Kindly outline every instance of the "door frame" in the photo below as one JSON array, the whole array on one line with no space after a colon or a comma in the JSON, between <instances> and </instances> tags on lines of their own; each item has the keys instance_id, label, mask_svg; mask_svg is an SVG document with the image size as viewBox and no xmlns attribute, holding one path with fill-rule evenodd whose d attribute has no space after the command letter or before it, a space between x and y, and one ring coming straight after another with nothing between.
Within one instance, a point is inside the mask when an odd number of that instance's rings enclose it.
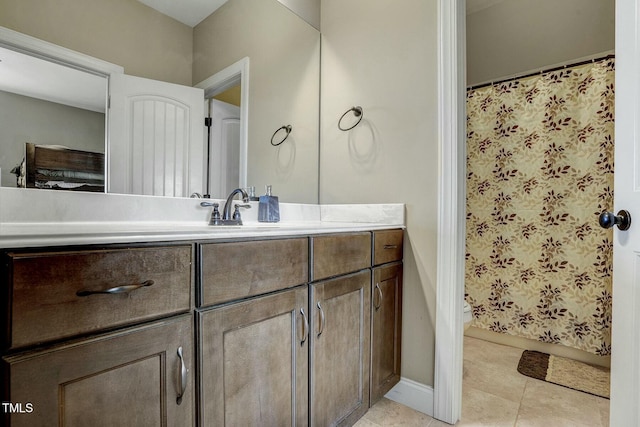
<instances>
[{"instance_id":1,"label":"door frame","mask_svg":"<svg viewBox=\"0 0 640 427\"><path fill-rule=\"evenodd\" d=\"M465 49L465 0L438 0L438 103L439 157L440 175L439 182L437 299L434 382L434 417L452 424L460 419L462 400L462 375L465 221L465 182L466 170L465 75L466 68ZM637 30L640 26L640 11L636 6L636 0L616 0L616 40L632 39L622 49L616 41L616 57L624 55L625 71L636 74L640 67L638 56L640 41ZM636 382L631 384L631 390L625 390L627 374L620 373L620 369L612 369L610 412L616 423L636 422L640 417L636 404L640 399L640 385ZM624 306L618 304L612 309L619 314L613 318L614 341L627 342L626 349L632 348L635 354L627 357L626 361L637 360L640 350L633 332L624 324L633 313L635 306L626 300ZM627 133L634 134L638 127L638 118L632 118L634 130ZM640 111L640 101L635 100L634 111ZM633 87L631 92L638 93L637 87ZM616 134L621 133L616 123ZM614 279L614 288L625 284L616 284Z\"/></svg>"},{"instance_id":2,"label":"door frame","mask_svg":"<svg viewBox=\"0 0 640 427\"><path fill-rule=\"evenodd\" d=\"M232 64L197 84L193 87L204 89L205 95L205 99L210 98L240 83L241 87L240 104L240 143L239 188L247 187L248 137L249 109L249 76L250 62L249 57L245 57Z\"/></svg>"},{"instance_id":3,"label":"door frame","mask_svg":"<svg viewBox=\"0 0 640 427\"><path fill-rule=\"evenodd\" d=\"M438 225L436 299L435 352L433 417L452 424L460 419L462 400L464 268L465 240L466 149L465 98L466 65L465 50L465 0L438 0L438 125L439 147L438 212Z\"/></svg>"}]
</instances>

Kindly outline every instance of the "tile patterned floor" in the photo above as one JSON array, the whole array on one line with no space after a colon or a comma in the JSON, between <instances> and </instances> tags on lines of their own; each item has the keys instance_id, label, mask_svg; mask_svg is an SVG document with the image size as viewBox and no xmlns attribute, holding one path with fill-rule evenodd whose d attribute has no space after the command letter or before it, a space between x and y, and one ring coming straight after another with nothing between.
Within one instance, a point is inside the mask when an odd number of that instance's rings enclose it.
<instances>
[{"instance_id":1,"label":"tile patterned floor","mask_svg":"<svg viewBox=\"0 0 640 427\"><path fill-rule=\"evenodd\" d=\"M464 341L463 395L462 416L456 427L499 427L504 426L515 427L608 427L609 400L526 377L518 373L516 369L522 350L465 336ZM445 427L450 425L434 419L390 400L382 399L355 426L360 427L401 426Z\"/></svg>"}]
</instances>

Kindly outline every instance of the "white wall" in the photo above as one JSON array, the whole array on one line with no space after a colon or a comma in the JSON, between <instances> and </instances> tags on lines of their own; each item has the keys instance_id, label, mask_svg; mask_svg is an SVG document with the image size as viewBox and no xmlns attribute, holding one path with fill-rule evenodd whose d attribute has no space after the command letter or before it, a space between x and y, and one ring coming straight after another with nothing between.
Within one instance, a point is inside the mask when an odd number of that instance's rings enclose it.
<instances>
[{"instance_id":1,"label":"white wall","mask_svg":"<svg viewBox=\"0 0 640 427\"><path fill-rule=\"evenodd\" d=\"M467 84L472 85L593 55L614 49L614 24L615 0L506 0L467 16ZM478 0L467 0L470 6Z\"/></svg>"},{"instance_id":2,"label":"white wall","mask_svg":"<svg viewBox=\"0 0 640 427\"><path fill-rule=\"evenodd\" d=\"M321 0L322 57L321 82L321 126L320 203L362 203L397 202L406 204L407 230L405 247L402 376L427 385L433 385L437 226L437 181L438 177L437 128L437 2L433 0L404 0L400 2L381 0ZM355 104L363 107L365 117L356 128L348 133L337 129L338 118Z\"/></svg>"}]
</instances>

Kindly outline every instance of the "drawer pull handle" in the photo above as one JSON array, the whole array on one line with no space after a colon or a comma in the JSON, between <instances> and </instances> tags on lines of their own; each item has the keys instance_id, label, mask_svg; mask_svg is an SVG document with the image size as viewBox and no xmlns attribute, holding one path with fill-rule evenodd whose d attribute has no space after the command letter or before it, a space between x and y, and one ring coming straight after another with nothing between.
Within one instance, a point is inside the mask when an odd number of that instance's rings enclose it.
<instances>
[{"instance_id":1,"label":"drawer pull handle","mask_svg":"<svg viewBox=\"0 0 640 427\"><path fill-rule=\"evenodd\" d=\"M398 245L386 244L382 247L385 249L397 249L398 247Z\"/></svg>"},{"instance_id":2,"label":"drawer pull handle","mask_svg":"<svg viewBox=\"0 0 640 427\"><path fill-rule=\"evenodd\" d=\"M320 337L324 330L325 324L325 315L323 310L320 304L320 302L318 302L317 305L317 307L320 311L320 329L317 335L318 339Z\"/></svg>"},{"instance_id":3,"label":"drawer pull handle","mask_svg":"<svg viewBox=\"0 0 640 427\"><path fill-rule=\"evenodd\" d=\"M383 297L383 294L379 285L379 283L376 283L375 288L379 296L378 300L378 304L376 305L374 301L374 306L376 310L378 310L380 309Z\"/></svg>"},{"instance_id":4,"label":"drawer pull handle","mask_svg":"<svg viewBox=\"0 0 640 427\"><path fill-rule=\"evenodd\" d=\"M182 403L183 397L186 391L188 376L188 370L184 362L183 351L182 346L177 348L177 353L179 357L180 365L180 392L175 402L179 405Z\"/></svg>"},{"instance_id":5,"label":"drawer pull handle","mask_svg":"<svg viewBox=\"0 0 640 427\"><path fill-rule=\"evenodd\" d=\"M150 286L154 284L154 280L148 280L139 284L119 286L111 288L105 290L93 291L84 290L75 292L77 296L82 297L88 296L96 294L116 294L129 293L140 288Z\"/></svg>"},{"instance_id":6,"label":"drawer pull handle","mask_svg":"<svg viewBox=\"0 0 640 427\"><path fill-rule=\"evenodd\" d=\"M302 309L301 307L300 312L303 317L304 322L303 323L303 337L301 341L301 347L305 343L308 337L308 333L309 325L308 320L303 308Z\"/></svg>"}]
</instances>

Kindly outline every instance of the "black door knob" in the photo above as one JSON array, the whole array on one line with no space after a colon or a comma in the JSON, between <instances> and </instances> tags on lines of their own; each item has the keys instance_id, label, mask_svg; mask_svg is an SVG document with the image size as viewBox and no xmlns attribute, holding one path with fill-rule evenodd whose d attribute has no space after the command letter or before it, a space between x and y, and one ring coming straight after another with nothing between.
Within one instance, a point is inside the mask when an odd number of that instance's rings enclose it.
<instances>
[{"instance_id":1,"label":"black door knob","mask_svg":"<svg viewBox=\"0 0 640 427\"><path fill-rule=\"evenodd\" d=\"M631 217L629 212L625 210L620 210L616 216L611 212L603 212L599 217L599 223L602 228L610 228L617 225L620 230L624 231L629 229L631 222Z\"/></svg>"}]
</instances>

